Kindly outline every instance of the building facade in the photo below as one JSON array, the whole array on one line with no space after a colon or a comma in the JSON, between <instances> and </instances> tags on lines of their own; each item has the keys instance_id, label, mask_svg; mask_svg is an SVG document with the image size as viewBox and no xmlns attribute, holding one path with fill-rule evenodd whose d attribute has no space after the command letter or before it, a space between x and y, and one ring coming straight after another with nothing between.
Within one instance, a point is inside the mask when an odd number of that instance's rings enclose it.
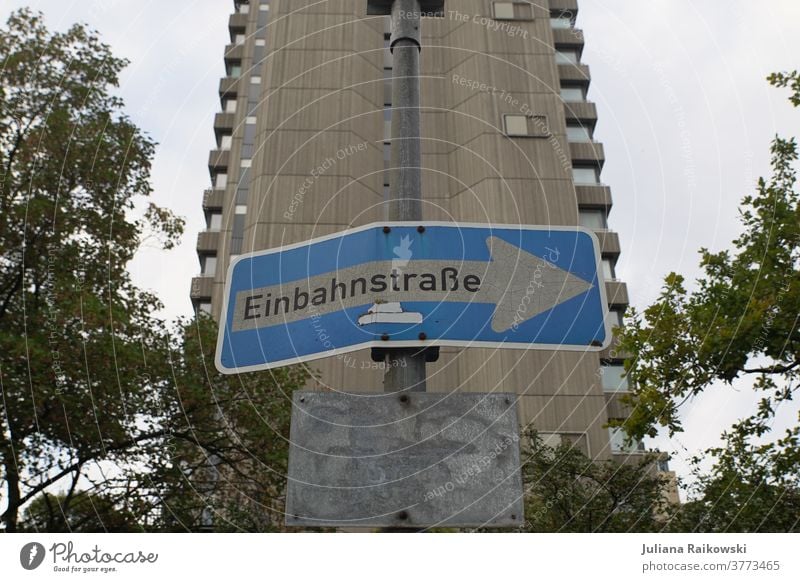
<instances>
[{"instance_id":1,"label":"building facade","mask_svg":"<svg viewBox=\"0 0 800 582\"><path fill-rule=\"evenodd\" d=\"M202 274L192 281L191 297L197 309L219 316L226 270L231 258L242 253L299 242L383 219L389 180L392 61L387 17L366 16L366 0L236 0L229 24L232 43L224 49L227 76L220 81L221 109L213 122L218 145L209 158L211 185L202 199L208 227L197 239ZM495 2L488 0L449 1L443 18L424 19L422 63L423 203L425 219L476 223L584 226L595 230L600 240L612 326L618 324L628 303L626 284L615 277L614 266L620 252L620 240L607 224L612 202L610 188L601 181L604 147L593 139L598 110L588 97L590 70L582 61L583 33L576 26L577 0L538 0L534 2ZM627 388L621 361L613 346L604 352L526 351L442 348L439 361L428 365L428 391L501 391L518 393L521 425L535 427L551 445L567 439L594 459L630 459L641 453L641 444L626 445L622 435L605 427L609 419L626 415L619 398ZM345 359L332 358L307 364L317 375L314 388L353 391L382 391L383 372L366 350Z\"/></svg>"}]
</instances>

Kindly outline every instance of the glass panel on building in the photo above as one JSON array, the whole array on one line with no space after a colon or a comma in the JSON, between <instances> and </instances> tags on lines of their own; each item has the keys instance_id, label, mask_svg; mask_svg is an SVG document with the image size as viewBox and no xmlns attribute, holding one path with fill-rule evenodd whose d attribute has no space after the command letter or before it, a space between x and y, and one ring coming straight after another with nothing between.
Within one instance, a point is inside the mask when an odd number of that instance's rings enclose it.
<instances>
[{"instance_id":1,"label":"glass panel on building","mask_svg":"<svg viewBox=\"0 0 800 582\"><path fill-rule=\"evenodd\" d=\"M608 364L602 366L602 384L604 391L609 392L627 391L629 387L627 376L623 376L625 372L623 364Z\"/></svg>"},{"instance_id":2,"label":"glass panel on building","mask_svg":"<svg viewBox=\"0 0 800 582\"><path fill-rule=\"evenodd\" d=\"M605 209L581 208L579 211L579 225L594 230L604 230L607 228L606 213Z\"/></svg>"},{"instance_id":3,"label":"glass panel on building","mask_svg":"<svg viewBox=\"0 0 800 582\"><path fill-rule=\"evenodd\" d=\"M569 142L591 142L593 137L591 127L587 125L576 123L569 123L567 126L567 137Z\"/></svg>"},{"instance_id":4,"label":"glass panel on building","mask_svg":"<svg viewBox=\"0 0 800 582\"><path fill-rule=\"evenodd\" d=\"M599 172L597 167L573 167L573 176L575 184L588 185L592 185L599 184Z\"/></svg>"}]
</instances>

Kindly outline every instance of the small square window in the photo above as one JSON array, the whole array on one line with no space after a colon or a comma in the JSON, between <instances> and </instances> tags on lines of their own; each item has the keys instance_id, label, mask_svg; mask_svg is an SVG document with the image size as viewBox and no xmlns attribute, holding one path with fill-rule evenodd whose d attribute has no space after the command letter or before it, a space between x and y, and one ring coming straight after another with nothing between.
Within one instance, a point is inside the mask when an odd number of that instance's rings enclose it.
<instances>
[{"instance_id":1,"label":"small square window","mask_svg":"<svg viewBox=\"0 0 800 582\"><path fill-rule=\"evenodd\" d=\"M243 215L247 213L247 206L245 205L237 205L235 208L235 214L238 215Z\"/></svg>"},{"instance_id":2,"label":"small square window","mask_svg":"<svg viewBox=\"0 0 800 582\"><path fill-rule=\"evenodd\" d=\"M269 11L269 8L270 10L269 4L262 4L264 3L260 4L259 9L261 11Z\"/></svg>"},{"instance_id":3,"label":"small square window","mask_svg":"<svg viewBox=\"0 0 800 582\"><path fill-rule=\"evenodd\" d=\"M255 46L259 46L261 47L265 46L266 42L265 39L256 39L255 42Z\"/></svg>"},{"instance_id":4,"label":"small square window","mask_svg":"<svg viewBox=\"0 0 800 582\"><path fill-rule=\"evenodd\" d=\"M259 76L254 76L251 76L250 82L252 83L250 84L260 84L261 82L261 77Z\"/></svg>"},{"instance_id":5,"label":"small square window","mask_svg":"<svg viewBox=\"0 0 800 582\"><path fill-rule=\"evenodd\" d=\"M255 116L248 116L247 118L246 116L245 122L246 124L251 125L256 124L257 120L257 117Z\"/></svg>"},{"instance_id":6,"label":"small square window","mask_svg":"<svg viewBox=\"0 0 800 582\"><path fill-rule=\"evenodd\" d=\"M237 78L241 76L242 69L240 64L232 64L228 66L227 73L229 77Z\"/></svg>"},{"instance_id":7,"label":"small square window","mask_svg":"<svg viewBox=\"0 0 800 582\"><path fill-rule=\"evenodd\" d=\"M504 118L506 135L511 136L528 136L528 118L523 115L505 115Z\"/></svg>"},{"instance_id":8,"label":"small square window","mask_svg":"<svg viewBox=\"0 0 800 582\"><path fill-rule=\"evenodd\" d=\"M237 5L237 9L238 13L245 14L249 13L249 4L247 3L240 3Z\"/></svg>"},{"instance_id":9,"label":"small square window","mask_svg":"<svg viewBox=\"0 0 800 582\"><path fill-rule=\"evenodd\" d=\"M242 45L244 44L246 39L246 35L240 33L235 35L233 40L235 45Z\"/></svg>"},{"instance_id":10,"label":"small square window","mask_svg":"<svg viewBox=\"0 0 800 582\"><path fill-rule=\"evenodd\" d=\"M252 159L243 159L242 158L240 167L243 168L250 168L252 164Z\"/></svg>"},{"instance_id":11,"label":"small square window","mask_svg":"<svg viewBox=\"0 0 800 582\"><path fill-rule=\"evenodd\" d=\"M514 137L546 137L550 135L550 132L546 116L529 116L514 114L504 116L505 131L506 135Z\"/></svg>"},{"instance_id":12,"label":"small square window","mask_svg":"<svg viewBox=\"0 0 800 582\"><path fill-rule=\"evenodd\" d=\"M224 151L231 149L232 141L232 135L228 134L228 135L220 135L219 149Z\"/></svg>"},{"instance_id":13,"label":"small square window","mask_svg":"<svg viewBox=\"0 0 800 582\"><path fill-rule=\"evenodd\" d=\"M494 15L494 19L503 20L513 20L515 17L514 2L494 2L493 5Z\"/></svg>"},{"instance_id":14,"label":"small square window","mask_svg":"<svg viewBox=\"0 0 800 582\"><path fill-rule=\"evenodd\" d=\"M215 188L219 190L224 190L227 185L227 177L228 177L226 173L220 173L215 175Z\"/></svg>"},{"instance_id":15,"label":"small square window","mask_svg":"<svg viewBox=\"0 0 800 582\"><path fill-rule=\"evenodd\" d=\"M198 313L203 313L209 315L211 315L212 311L212 304L209 302L200 302L198 305L197 310L198 308Z\"/></svg>"},{"instance_id":16,"label":"small square window","mask_svg":"<svg viewBox=\"0 0 800 582\"><path fill-rule=\"evenodd\" d=\"M237 101L234 99L228 99L225 101L225 105L224 109L226 113L235 113L236 111L237 105Z\"/></svg>"}]
</instances>

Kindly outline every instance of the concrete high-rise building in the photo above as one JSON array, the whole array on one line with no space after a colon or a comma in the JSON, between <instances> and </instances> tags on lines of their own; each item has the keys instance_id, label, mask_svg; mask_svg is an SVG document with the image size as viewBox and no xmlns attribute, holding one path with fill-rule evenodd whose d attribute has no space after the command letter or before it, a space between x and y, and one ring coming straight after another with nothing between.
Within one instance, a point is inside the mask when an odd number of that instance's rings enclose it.
<instances>
[{"instance_id":1,"label":"concrete high-rise building","mask_svg":"<svg viewBox=\"0 0 800 582\"><path fill-rule=\"evenodd\" d=\"M220 83L221 110L213 122L218 145L208 158L212 185L202 200L208 223L197 242L202 274L192 281L191 297L197 309L220 315L225 274L233 255L302 241L383 219L389 181L392 57L389 50L388 17L366 16L366 0L237 0L229 22L231 43L225 50L226 77ZM590 71L582 61L584 35L576 26L577 0L545 0L510 2L460 0L447 2L445 17L424 19L422 63L423 200L425 219L476 223L584 226L594 230L600 240L612 326L618 324L628 303L627 286L616 278L614 269L621 243L607 222L612 205L611 189L601 181L604 147L593 138L598 112L589 98ZM614 346L604 352L526 351L442 348L439 361L428 365L428 391L503 391L519 393L520 422L535 427L551 445L567 438L594 459L626 458L643 450L604 426L609 419L627 414L618 399L627 387ZM333 358L308 363L320 375L315 387L351 391L382 391L383 373L364 350L345 360Z\"/></svg>"}]
</instances>

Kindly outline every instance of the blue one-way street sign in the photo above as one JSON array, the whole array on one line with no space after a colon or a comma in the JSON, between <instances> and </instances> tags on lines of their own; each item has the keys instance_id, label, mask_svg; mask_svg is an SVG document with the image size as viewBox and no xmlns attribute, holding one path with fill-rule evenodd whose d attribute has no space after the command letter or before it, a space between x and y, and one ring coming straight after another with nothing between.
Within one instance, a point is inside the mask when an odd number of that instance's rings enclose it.
<instances>
[{"instance_id":1,"label":"blue one-way street sign","mask_svg":"<svg viewBox=\"0 0 800 582\"><path fill-rule=\"evenodd\" d=\"M425 222L423 229L413 222L373 224L286 247L239 256L231 265L227 277L216 358L217 368L225 374L261 370L340 354L372 346L386 347L447 346L529 349L603 349L611 341L597 236L584 228L470 225Z\"/></svg>"}]
</instances>

